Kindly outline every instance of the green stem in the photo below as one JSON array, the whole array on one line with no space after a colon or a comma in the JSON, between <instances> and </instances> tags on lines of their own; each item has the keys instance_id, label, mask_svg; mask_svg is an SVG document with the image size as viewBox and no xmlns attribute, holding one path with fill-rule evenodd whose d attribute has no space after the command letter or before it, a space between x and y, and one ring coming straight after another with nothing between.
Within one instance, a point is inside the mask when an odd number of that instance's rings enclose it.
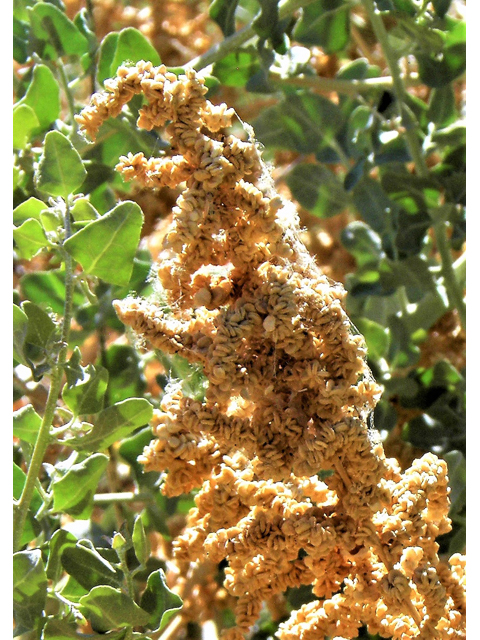
<instances>
[{"instance_id":1,"label":"green stem","mask_svg":"<svg viewBox=\"0 0 480 640\"><path fill-rule=\"evenodd\" d=\"M407 94L396 56L390 46L386 29L380 14L376 11L373 0L361 0L366 11L377 39L380 44L392 77L393 85L393 90L396 96L402 124L405 129L405 139L417 173L420 177L429 178L429 172L421 144L417 135L418 125L406 106ZM452 256L447 237L447 221L443 219L434 221L433 228L437 245L441 258L442 272L449 302L452 307L456 307L463 327L466 328L466 311L461 288L457 280L453 266Z\"/></svg>"},{"instance_id":2,"label":"green stem","mask_svg":"<svg viewBox=\"0 0 480 640\"><path fill-rule=\"evenodd\" d=\"M198 71L220 60L229 53L236 50L243 44L257 35L254 25L257 15L251 23L215 45L205 53L190 61L186 66L194 68ZM279 19L281 20L289 16L297 10L310 4L316 0L285 0L279 4Z\"/></svg>"},{"instance_id":3,"label":"green stem","mask_svg":"<svg viewBox=\"0 0 480 640\"><path fill-rule=\"evenodd\" d=\"M151 494L147 493L120 492L118 493L111 493L95 494L93 498L94 504L129 503L134 502L151 502L153 499Z\"/></svg>"},{"instance_id":4,"label":"green stem","mask_svg":"<svg viewBox=\"0 0 480 640\"><path fill-rule=\"evenodd\" d=\"M391 90L393 87L393 77L379 77L360 80L358 79L346 80L331 78L326 78L314 75L310 76L305 75L290 77L281 77L279 73L274 72L270 72L269 78L272 83L285 84L296 86L314 91L320 93L329 93L334 92L353 97L357 96L364 93L370 93L375 90ZM409 86L416 86L421 83L417 74L413 74L407 78L406 76L401 76L402 82Z\"/></svg>"},{"instance_id":5,"label":"green stem","mask_svg":"<svg viewBox=\"0 0 480 640\"><path fill-rule=\"evenodd\" d=\"M73 128L73 131L76 132L78 128L77 123L75 119L75 109L73 96L69 86L68 81L63 63L60 57L56 65L58 70L61 83L65 93L67 101L69 113Z\"/></svg>"},{"instance_id":6,"label":"green stem","mask_svg":"<svg viewBox=\"0 0 480 640\"><path fill-rule=\"evenodd\" d=\"M442 273L446 290L450 304L456 308L463 328L466 329L466 306L464 301L462 288L459 284L454 267L446 229L446 224L442 219L434 224L434 228L437 246L439 252L441 257L442 267Z\"/></svg>"},{"instance_id":7,"label":"green stem","mask_svg":"<svg viewBox=\"0 0 480 640\"><path fill-rule=\"evenodd\" d=\"M71 256L65 253L65 294L64 315L62 327L61 346L56 362L52 369L50 384L45 411L35 444L22 493L17 503L14 504L13 525L13 548L14 552L20 548L22 535L28 511L46 451L51 439L50 431L53 421L62 384L63 366L66 360L72 315L73 285L73 264ZM65 217L65 241L71 234L70 208L66 202Z\"/></svg>"},{"instance_id":8,"label":"green stem","mask_svg":"<svg viewBox=\"0 0 480 640\"><path fill-rule=\"evenodd\" d=\"M390 45L387 32L381 16L375 9L373 0L361 0L370 21L374 32L381 47L390 72L393 86L392 87L396 96L402 124L405 129L405 135L407 144L411 155L419 175L424 177L428 176L428 169L422 149L416 132L418 127L406 107L406 102L407 94L396 56Z\"/></svg>"}]
</instances>

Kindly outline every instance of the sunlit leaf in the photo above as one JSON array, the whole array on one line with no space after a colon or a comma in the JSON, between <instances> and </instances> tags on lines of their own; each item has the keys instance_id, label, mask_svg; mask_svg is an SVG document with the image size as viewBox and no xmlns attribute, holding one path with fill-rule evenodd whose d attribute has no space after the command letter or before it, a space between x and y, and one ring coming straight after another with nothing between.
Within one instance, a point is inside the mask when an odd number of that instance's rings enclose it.
<instances>
[{"instance_id":1,"label":"sunlit leaf","mask_svg":"<svg viewBox=\"0 0 480 640\"><path fill-rule=\"evenodd\" d=\"M60 196L66 198L80 187L85 179L86 173L81 157L68 139L58 131L51 131L45 136L44 148L36 174L36 185L39 190L53 196Z\"/></svg>"},{"instance_id":2,"label":"sunlit leaf","mask_svg":"<svg viewBox=\"0 0 480 640\"><path fill-rule=\"evenodd\" d=\"M76 233L67 240L64 245L66 249L82 266L85 272L99 277L107 282L123 286L127 285L131 277L133 266L133 261L137 248L143 223L143 215L139 206L133 202L126 201L117 205L114 209Z\"/></svg>"},{"instance_id":3,"label":"sunlit leaf","mask_svg":"<svg viewBox=\"0 0 480 640\"><path fill-rule=\"evenodd\" d=\"M99 83L103 83L105 79L115 76L119 66L123 64L135 64L141 60L150 61L155 65L159 65L161 62L158 52L141 32L132 27L128 27L118 32L111 32L103 39L100 47L99 60L97 70L97 79Z\"/></svg>"},{"instance_id":4,"label":"sunlit leaf","mask_svg":"<svg viewBox=\"0 0 480 640\"><path fill-rule=\"evenodd\" d=\"M116 589L110 586L97 586L92 589L89 594L82 597L80 601L81 606L85 608L88 613L92 623L93 628L98 631L106 631L120 627L144 625L147 623L150 617L148 613L137 605L132 599L119 589Z\"/></svg>"},{"instance_id":5,"label":"sunlit leaf","mask_svg":"<svg viewBox=\"0 0 480 640\"><path fill-rule=\"evenodd\" d=\"M93 496L95 492L99 481L107 466L109 458L105 455L97 453L78 463L72 465L65 475L59 479L54 479L52 485L53 499L53 510L57 512L64 512L78 519L89 519L93 508Z\"/></svg>"},{"instance_id":6,"label":"sunlit leaf","mask_svg":"<svg viewBox=\"0 0 480 640\"><path fill-rule=\"evenodd\" d=\"M68 445L78 450L93 451L103 450L107 448L116 441L121 439L128 435L136 428L147 424L151 419L153 412L153 406L145 399L132 398L116 404L103 410L95 419L94 427L84 437L67 440Z\"/></svg>"}]
</instances>

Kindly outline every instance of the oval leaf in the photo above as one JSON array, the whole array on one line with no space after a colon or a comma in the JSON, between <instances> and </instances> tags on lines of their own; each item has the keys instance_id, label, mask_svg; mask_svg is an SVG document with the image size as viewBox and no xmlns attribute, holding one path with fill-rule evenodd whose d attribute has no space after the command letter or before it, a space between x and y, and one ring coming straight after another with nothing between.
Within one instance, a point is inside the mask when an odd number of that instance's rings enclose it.
<instances>
[{"instance_id":1,"label":"oval leaf","mask_svg":"<svg viewBox=\"0 0 480 640\"><path fill-rule=\"evenodd\" d=\"M130 279L133 267L133 261L138 244L143 223L143 214L139 206L135 202L125 201L97 220L92 222L69 238L64 245L66 249L82 266L85 272L97 276L106 282L126 287Z\"/></svg>"},{"instance_id":2,"label":"oval leaf","mask_svg":"<svg viewBox=\"0 0 480 640\"><path fill-rule=\"evenodd\" d=\"M98 453L93 455L81 462L73 465L65 475L52 483L52 489L54 498L53 507L54 511L67 513L79 519L89 519L93 508L93 496L96 490L98 483L108 464L108 456Z\"/></svg>"},{"instance_id":3,"label":"oval leaf","mask_svg":"<svg viewBox=\"0 0 480 640\"><path fill-rule=\"evenodd\" d=\"M94 427L84 436L81 438L70 439L65 441L69 446L78 450L96 451L106 449L112 444L128 435L135 429L146 424L151 420L153 413L153 407L146 399L129 399L118 403L104 410L97 416Z\"/></svg>"},{"instance_id":4,"label":"oval leaf","mask_svg":"<svg viewBox=\"0 0 480 640\"><path fill-rule=\"evenodd\" d=\"M86 609L90 615L93 628L98 631L106 631L120 627L144 625L149 621L150 615L142 609L128 596L119 589L108 586L96 586L89 593L80 599L80 605Z\"/></svg>"},{"instance_id":5,"label":"oval leaf","mask_svg":"<svg viewBox=\"0 0 480 640\"><path fill-rule=\"evenodd\" d=\"M54 196L61 196L66 199L71 194L75 192L82 184L86 176L86 171L80 156L69 140L61 133L57 131L52 131L46 134L43 153L40 159L36 174L36 185L39 190Z\"/></svg>"}]
</instances>

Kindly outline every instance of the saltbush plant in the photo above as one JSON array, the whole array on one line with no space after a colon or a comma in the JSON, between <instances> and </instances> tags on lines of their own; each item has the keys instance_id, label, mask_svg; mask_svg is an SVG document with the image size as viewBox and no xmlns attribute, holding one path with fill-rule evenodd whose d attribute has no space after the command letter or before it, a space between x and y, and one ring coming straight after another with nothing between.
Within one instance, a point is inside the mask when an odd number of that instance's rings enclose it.
<instances>
[{"instance_id":1,"label":"saltbush plant","mask_svg":"<svg viewBox=\"0 0 480 640\"><path fill-rule=\"evenodd\" d=\"M232 637L319 637L464 638L465 464L465 6L462 1L372 0L245 0L118 2L14 1L14 441L13 498L14 635L31 639ZM287 306L277 311L258 295L259 328L238 339L237 354L213 349L220 331L248 331L232 317L254 289L251 264L288 265L292 285L282 285L281 273L263 276ZM348 451L333 463L332 452L313 454L326 432L295 444L295 428L316 429L306 407L331 426L331 448L341 435ZM282 331L286 308L298 324L304 312L319 332L317 357ZM273 393L292 435L258 417L254 444L238 423L264 411ZM270 557L268 510L283 520L295 558ZM211 106L200 126L190 110L174 115L194 83L195 69ZM420 511L410 521L424 524L406 541L380 514L398 517L408 493ZM353 617L355 590L369 570L390 596L373 595L377 614L364 603ZM294 370L319 401L285 391L292 359L302 352L310 375ZM321 289L328 313L322 321L294 291L306 285L298 273ZM226 163L234 162L245 226L231 218ZM195 156L178 132L192 118L202 141L210 130L205 156ZM321 553L311 549L318 528L354 537ZM314 278L304 250L276 236L290 228L315 258ZM292 515L312 500L313 517L330 519L293 525ZM241 259L219 250L226 232L242 246ZM171 100L165 116L146 108L153 97ZM375 536L357 538L366 518L374 521L382 547ZM370 462L356 479L355 446ZM226 511L239 492L246 501L233 518ZM90 95L107 89L114 98L108 108ZM128 88L139 69L149 92ZM257 556L245 552L259 526L266 548L257 536ZM314 626L320 609L338 626ZM288 507L266 501L266 495L288 496ZM333 569L330 584L318 583L319 573ZM191 273L174 255L191 255ZM207 219L213 235L197 235ZM346 397L330 400L335 384ZM219 175L226 195L215 195ZM266 228L253 229L257 214ZM354 504L357 531L350 531ZM202 218L189 217L198 204ZM188 413L189 428L177 426ZM213 218L222 206L226 220ZM203 347L197 332L209 334Z\"/></svg>"}]
</instances>

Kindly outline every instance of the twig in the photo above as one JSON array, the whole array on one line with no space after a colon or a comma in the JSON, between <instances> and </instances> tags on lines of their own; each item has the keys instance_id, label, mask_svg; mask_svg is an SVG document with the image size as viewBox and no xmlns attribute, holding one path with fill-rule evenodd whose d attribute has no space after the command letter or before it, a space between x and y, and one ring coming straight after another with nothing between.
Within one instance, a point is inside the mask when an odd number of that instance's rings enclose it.
<instances>
[{"instance_id":1,"label":"twig","mask_svg":"<svg viewBox=\"0 0 480 640\"><path fill-rule=\"evenodd\" d=\"M190 61L186 66L191 67L198 71L220 60L229 53L236 50L243 44L257 35L254 25L257 15L251 23L215 45L205 53ZM282 20L301 8L310 5L314 0L285 0L279 4L279 19Z\"/></svg>"}]
</instances>

